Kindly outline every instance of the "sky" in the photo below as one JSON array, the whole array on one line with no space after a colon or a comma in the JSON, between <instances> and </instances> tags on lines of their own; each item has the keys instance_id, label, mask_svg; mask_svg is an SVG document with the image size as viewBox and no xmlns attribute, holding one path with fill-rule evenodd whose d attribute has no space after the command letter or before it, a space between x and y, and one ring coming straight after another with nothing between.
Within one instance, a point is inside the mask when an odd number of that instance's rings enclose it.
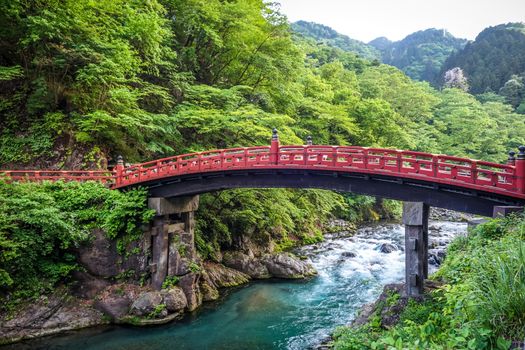
<instances>
[{"instance_id":1,"label":"sky","mask_svg":"<svg viewBox=\"0 0 525 350\"><path fill-rule=\"evenodd\" d=\"M317 22L331 27L340 33L365 42L384 35L391 40L399 40L416 31L431 28L446 29L455 36L472 40L486 27L509 22L525 22L525 0L274 0L280 4L281 12L285 14L291 22L302 20Z\"/></svg>"}]
</instances>

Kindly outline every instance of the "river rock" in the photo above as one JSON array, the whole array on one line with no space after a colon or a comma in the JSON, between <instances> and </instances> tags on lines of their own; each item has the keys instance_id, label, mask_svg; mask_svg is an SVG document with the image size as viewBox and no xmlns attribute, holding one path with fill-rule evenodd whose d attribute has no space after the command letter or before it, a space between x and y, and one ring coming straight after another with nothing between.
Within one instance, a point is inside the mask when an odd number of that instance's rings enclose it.
<instances>
[{"instance_id":1,"label":"river rock","mask_svg":"<svg viewBox=\"0 0 525 350\"><path fill-rule=\"evenodd\" d=\"M223 262L225 266L232 268L248 275L252 278L257 279L265 279L271 277L269 272L266 266L260 261L241 252L230 252L223 255Z\"/></svg>"},{"instance_id":2,"label":"river rock","mask_svg":"<svg viewBox=\"0 0 525 350\"><path fill-rule=\"evenodd\" d=\"M217 288L212 282L210 279L206 270L203 270L202 275L202 277L200 281L200 289L202 296L203 301L210 301L217 300L219 297L219 292Z\"/></svg>"},{"instance_id":3,"label":"river rock","mask_svg":"<svg viewBox=\"0 0 525 350\"><path fill-rule=\"evenodd\" d=\"M382 327L389 328L398 323L401 313L408 303L408 297L404 296L404 284L389 284L385 285L382 293L374 303L363 305L358 312L358 316L351 322L351 327L357 327L366 324L373 318L379 317ZM398 294L399 296L395 302L389 302L387 301L393 294Z\"/></svg>"},{"instance_id":4,"label":"river rock","mask_svg":"<svg viewBox=\"0 0 525 350\"><path fill-rule=\"evenodd\" d=\"M107 277L111 277L116 275L120 272L119 267L120 256L118 255L116 247L116 242L108 239L103 231L97 229L92 231L93 240L87 245L80 247L78 251L78 259L81 265L93 276Z\"/></svg>"},{"instance_id":5,"label":"river rock","mask_svg":"<svg viewBox=\"0 0 525 350\"><path fill-rule=\"evenodd\" d=\"M354 252L350 251L346 252L344 252L340 255L343 257L348 258L352 258L357 256L358 255Z\"/></svg>"},{"instance_id":6,"label":"river rock","mask_svg":"<svg viewBox=\"0 0 525 350\"><path fill-rule=\"evenodd\" d=\"M434 231L431 233L435 235L438 232L442 230L442 228L440 226L436 225L431 225L428 227L429 231Z\"/></svg>"},{"instance_id":7,"label":"river rock","mask_svg":"<svg viewBox=\"0 0 525 350\"><path fill-rule=\"evenodd\" d=\"M435 255L431 254L429 254L428 261L428 263L429 265L440 266L440 262L438 260Z\"/></svg>"},{"instance_id":8,"label":"river rock","mask_svg":"<svg viewBox=\"0 0 525 350\"><path fill-rule=\"evenodd\" d=\"M128 296L124 295L121 296L117 295L111 295L102 299L99 299L94 302L94 307L102 312L113 320L117 320L123 317L128 313L131 302L131 300Z\"/></svg>"},{"instance_id":9,"label":"river rock","mask_svg":"<svg viewBox=\"0 0 525 350\"><path fill-rule=\"evenodd\" d=\"M144 292L148 288L130 284L122 283L120 284L112 285L106 288L97 295L93 304L93 306L114 320L119 320L123 317L128 314L132 301L137 299L140 294Z\"/></svg>"},{"instance_id":10,"label":"river rock","mask_svg":"<svg viewBox=\"0 0 525 350\"><path fill-rule=\"evenodd\" d=\"M60 289L51 295L46 297L41 297L37 300L18 310L15 315L0 315L0 344L31 338L60 333L65 331L83 328L108 323L104 318L103 313L93 308L90 303L73 297L68 296L64 290Z\"/></svg>"},{"instance_id":11,"label":"river rock","mask_svg":"<svg viewBox=\"0 0 525 350\"><path fill-rule=\"evenodd\" d=\"M141 317L147 316L153 312L158 305L162 303L163 299L161 293L157 291L150 291L141 293L136 300L134 300L131 306L130 313L137 316L143 316Z\"/></svg>"},{"instance_id":12,"label":"river rock","mask_svg":"<svg viewBox=\"0 0 525 350\"><path fill-rule=\"evenodd\" d=\"M467 221L473 217L473 215L465 213L458 212L446 209L435 207L431 207L430 210L430 217L429 215L430 220L443 221L463 222Z\"/></svg>"},{"instance_id":13,"label":"river rock","mask_svg":"<svg viewBox=\"0 0 525 350\"><path fill-rule=\"evenodd\" d=\"M430 249L429 252L429 259L428 257L429 264L436 266L440 266L445 258L446 252L444 249Z\"/></svg>"},{"instance_id":14,"label":"river rock","mask_svg":"<svg viewBox=\"0 0 525 350\"><path fill-rule=\"evenodd\" d=\"M180 312L184 310L187 306L188 302L183 290L179 286L175 286L169 289L161 291L161 294L163 302L166 306L167 311L171 313L174 312Z\"/></svg>"},{"instance_id":15,"label":"river rock","mask_svg":"<svg viewBox=\"0 0 525 350\"><path fill-rule=\"evenodd\" d=\"M393 251L397 251L398 249L395 245L388 243L384 243L380 245L379 248L378 248L381 253L388 253L386 254L393 252Z\"/></svg>"},{"instance_id":16,"label":"river rock","mask_svg":"<svg viewBox=\"0 0 525 350\"><path fill-rule=\"evenodd\" d=\"M192 272L180 277L180 280L178 284L182 289L187 299L188 305L188 311L192 311L202 304L202 294L200 290L199 283L201 278L201 274Z\"/></svg>"},{"instance_id":17,"label":"river rock","mask_svg":"<svg viewBox=\"0 0 525 350\"><path fill-rule=\"evenodd\" d=\"M204 266L212 284L217 288L238 286L239 285L246 283L250 280L250 276L244 273L234 269L225 266L221 264L206 262Z\"/></svg>"},{"instance_id":18,"label":"river rock","mask_svg":"<svg viewBox=\"0 0 525 350\"><path fill-rule=\"evenodd\" d=\"M272 255L267 255L263 257L262 261L265 265L272 276L279 278L296 279L308 277L316 274L317 272L311 264L305 261L300 260L291 254L289 253L280 253Z\"/></svg>"},{"instance_id":19,"label":"river rock","mask_svg":"<svg viewBox=\"0 0 525 350\"><path fill-rule=\"evenodd\" d=\"M79 264L92 276L100 278L114 278L120 276L121 280L124 272L132 280L138 280L140 276L149 271L148 258L147 252L143 250L145 236L142 240L138 240L128 243L125 248L129 252L135 252L125 257L118 253L116 240L108 238L102 229L94 229L91 234L93 238L90 242L75 249L78 257ZM131 276L128 274L134 272Z\"/></svg>"},{"instance_id":20,"label":"river rock","mask_svg":"<svg viewBox=\"0 0 525 350\"><path fill-rule=\"evenodd\" d=\"M74 283L73 286L72 291L74 295L82 298L89 299L93 298L99 293L106 288L111 285L111 282L105 279L93 276L86 272L80 271L74 271L73 274Z\"/></svg>"}]
</instances>

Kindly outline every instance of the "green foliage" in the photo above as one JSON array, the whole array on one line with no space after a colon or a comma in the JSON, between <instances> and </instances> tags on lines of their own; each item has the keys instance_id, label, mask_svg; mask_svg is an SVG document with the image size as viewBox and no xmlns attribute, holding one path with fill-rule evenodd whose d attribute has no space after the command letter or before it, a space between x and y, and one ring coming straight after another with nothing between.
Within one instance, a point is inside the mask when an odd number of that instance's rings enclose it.
<instances>
[{"instance_id":1,"label":"green foliage","mask_svg":"<svg viewBox=\"0 0 525 350\"><path fill-rule=\"evenodd\" d=\"M142 223L148 222L153 213L145 207L145 191L135 190L124 193L112 191L97 183L43 183L9 184L0 182L0 269L0 293L5 296L9 295L9 303L11 304L37 296L48 291L61 281L67 280L71 272L78 269L74 250L90 240L92 229L103 228L111 238L127 241L128 237L136 237Z\"/></svg>"},{"instance_id":2,"label":"green foliage","mask_svg":"<svg viewBox=\"0 0 525 350\"><path fill-rule=\"evenodd\" d=\"M175 286L179 283L180 279L178 276L167 276L162 285L162 289L169 289Z\"/></svg>"},{"instance_id":3,"label":"green foliage","mask_svg":"<svg viewBox=\"0 0 525 350\"><path fill-rule=\"evenodd\" d=\"M491 221L477 227L466 237L457 237L449 247L444 264L432 278L441 280L447 284L426 296L423 302L410 301L400 316L400 322L391 329L381 329L381 318L373 317L367 325L356 329L341 327L335 333L335 349L509 349L512 340L523 340L525 325L525 246L523 242L525 229L525 219L521 213L519 216Z\"/></svg>"},{"instance_id":4,"label":"green foliage","mask_svg":"<svg viewBox=\"0 0 525 350\"><path fill-rule=\"evenodd\" d=\"M159 304L155 306L154 310L150 312L147 316L148 319L154 319L159 317L166 309L166 305L164 304Z\"/></svg>"},{"instance_id":5,"label":"green foliage","mask_svg":"<svg viewBox=\"0 0 525 350\"><path fill-rule=\"evenodd\" d=\"M221 247L231 247L240 236L246 236L263 245L267 245L272 240L276 241L281 250L298 243L309 243L320 240L321 226L337 208L341 209L346 207L342 196L329 191L317 190L290 190L269 189L265 190L229 190L201 196L201 204L197 213L197 246L201 253L208 256Z\"/></svg>"},{"instance_id":6,"label":"green foliage","mask_svg":"<svg viewBox=\"0 0 525 350\"><path fill-rule=\"evenodd\" d=\"M250 87L253 92L269 96L271 101L279 102L270 105L269 109L286 108L293 101L290 86L290 82L301 66L301 53L292 43L286 18L273 8L273 4L258 0L224 2L217 0L196 0L192 1L162 0L170 18L177 19L170 22L175 36L180 65L183 70L192 72L197 81L210 85L228 86L241 85Z\"/></svg>"},{"instance_id":7,"label":"green foliage","mask_svg":"<svg viewBox=\"0 0 525 350\"><path fill-rule=\"evenodd\" d=\"M525 83L524 79L525 73L522 73L522 76L516 75L512 75L510 79L499 89L499 94L511 105L516 108L525 100Z\"/></svg>"},{"instance_id":8,"label":"green foliage","mask_svg":"<svg viewBox=\"0 0 525 350\"><path fill-rule=\"evenodd\" d=\"M508 349L511 343L501 338L495 338L493 334L489 329L481 328L474 322L459 322L454 316L449 313L449 306L443 302L442 291L438 292L423 303L409 303L402 315L400 323L391 329L380 328L379 324L374 326L374 319L368 324L359 328L350 328L342 327L337 330L334 335L335 342L334 349L342 350L353 349L431 349L435 350L456 349Z\"/></svg>"},{"instance_id":9,"label":"green foliage","mask_svg":"<svg viewBox=\"0 0 525 350\"><path fill-rule=\"evenodd\" d=\"M504 253L498 254L494 257L482 259L478 261L477 272L474 282L476 286L474 293L479 297L480 303L480 307L478 310L486 324L492 328L496 333L511 339L525 339L525 243L519 243L509 247Z\"/></svg>"},{"instance_id":10,"label":"green foliage","mask_svg":"<svg viewBox=\"0 0 525 350\"><path fill-rule=\"evenodd\" d=\"M189 264L189 268L191 272L197 273L201 271L202 269L200 265L193 261L192 260Z\"/></svg>"},{"instance_id":11,"label":"green foliage","mask_svg":"<svg viewBox=\"0 0 525 350\"><path fill-rule=\"evenodd\" d=\"M171 79L177 81L172 61L176 55L168 46L171 34L163 17L165 11L157 1L113 1L94 2L86 0L76 1L58 1L29 3L19 0L0 3L0 19L5 30L0 30L0 65L12 66L2 68L1 79L2 88L1 101L15 101L4 105L6 134L15 134L27 129L29 125L41 124L47 113L62 113L64 117L59 128L81 143L102 143L118 151L136 155L131 149L138 148L143 153L151 153L160 150L153 145L162 144L163 139L172 129L167 118L162 114L172 103L173 99L169 93ZM18 146L19 153L29 152L35 157L41 155L22 144ZM50 149L57 134L51 129L46 129L51 135L51 143L45 146ZM32 133L23 133L24 138L33 139ZM24 114L25 118L17 119L18 114ZM168 146L160 151L171 150ZM19 162L28 159L14 159Z\"/></svg>"}]
</instances>

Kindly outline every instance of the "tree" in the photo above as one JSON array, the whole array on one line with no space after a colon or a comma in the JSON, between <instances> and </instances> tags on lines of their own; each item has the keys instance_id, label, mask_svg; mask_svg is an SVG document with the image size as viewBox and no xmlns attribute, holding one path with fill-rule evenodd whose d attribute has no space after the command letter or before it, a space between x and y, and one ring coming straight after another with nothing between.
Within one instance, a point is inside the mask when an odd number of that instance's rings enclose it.
<instances>
[{"instance_id":1,"label":"tree","mask_svg":"<svg viewBox=\"0 0 525 350\"><path fill-rule=\"evenodd\" d=\"M505 98L507 102L515 108L519 106L522 101L525 97L525 80L523 76L513 75L511 77L504 85L499 91L499 94Z\"/></svg>"},{"instance_id":2,"label":"tree","mask_svg":"<svg viewBox=\"0 0 525 350\"><path fill-rule=\"evenodd\" d=\"M445 82L444 85L447 88L456 88L460 89L464 91L468 91L469 87L467 79L463 72L463 70L459 67L455 67L445 72L444 77Z\"/></svg>"}]
</instances>

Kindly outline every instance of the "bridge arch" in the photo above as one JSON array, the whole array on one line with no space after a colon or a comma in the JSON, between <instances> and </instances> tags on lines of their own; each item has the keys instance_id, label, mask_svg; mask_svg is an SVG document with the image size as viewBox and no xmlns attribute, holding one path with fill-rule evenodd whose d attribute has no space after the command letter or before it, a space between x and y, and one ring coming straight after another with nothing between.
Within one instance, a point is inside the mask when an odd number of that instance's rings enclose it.
<instances>
[{"instance_id":1,"label":"bridge arch","mask_svg":"<svg viewBox=\"0 0 525 350\"><path fill-rule=\"evenodd\" d=\"M495 206L522 206L525 202L525 146L521 147L517 159L512 151L507 164L499 164L458 157L400 150L351 146L328 146L312 145L310 137L306 145L294 146L281 146L277 132L274 128L271 146L266 146L209 151L177 156L125 167L122 161L116 166L115 187L123 189L138 186L146 187L152 197L177 197L235 188L314 188L356 193L405 201L422 202L432 206L491 217Z\"/></svg>"},{"instance_id":2,"label":"bridge arch","mask_svg":"<svg viewBox=\"0 0 525 350\"><path fill-rule=\"evenodd\" d=\"M159 197L168 198L194 195L229 189L246 188L299 188L303 189L312 188L354 193L404 201L423 202L431 206L484 216L492 216L494 206L516 206L523 205L524 201L516 198L503 196L487 192L446 185L440 185L426 181L399 178L395 176L378 175L315 169L267 169L265 170L236 170L213 172L198 175L192 174L179 175L149 182L142 182L141 186L147 188L150 197Z\"/></svg>"}]
</instances>

